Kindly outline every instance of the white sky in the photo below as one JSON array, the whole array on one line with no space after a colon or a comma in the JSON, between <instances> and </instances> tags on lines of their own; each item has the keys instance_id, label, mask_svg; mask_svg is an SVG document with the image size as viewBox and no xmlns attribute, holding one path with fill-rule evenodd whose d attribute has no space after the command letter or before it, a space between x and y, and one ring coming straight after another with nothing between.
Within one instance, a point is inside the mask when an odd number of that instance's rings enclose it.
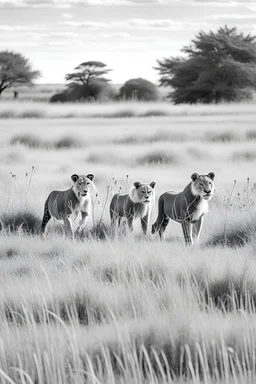
<instances>
[{"instance_id":1,"label":"white sky","mask_svg":"<svg viewBox=\"0 0 256 384\"><path fill-rule=\"evenodd\" d=\"M248 1L217 0L213 1L203 0L0 0L0 50L6 49L21 52L30 59L35 69L41 70L42 74L41 83L63 83L65 74L72 71L78 64L85 61L98 60L105 63L113 70L108 77L115 83L122 83L131 78L142 77L152 81L157 81L157 73L152 67L156 65L156 60L178 54L182 46L190 41L199 30L216 30L220 25L236 26L242 31L256 34L256 0Z\"/></svg>"}]
</instances>

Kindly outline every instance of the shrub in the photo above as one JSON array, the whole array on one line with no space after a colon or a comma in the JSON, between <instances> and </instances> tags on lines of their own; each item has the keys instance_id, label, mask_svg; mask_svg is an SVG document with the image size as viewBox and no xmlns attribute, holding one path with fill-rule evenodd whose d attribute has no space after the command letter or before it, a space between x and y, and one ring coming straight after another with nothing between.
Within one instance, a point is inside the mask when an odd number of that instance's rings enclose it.
<instances>
[{"instance_id":1,"label":"shrub","mask_svg":"<svg viewBox=\"0 0 256 384\"><path fill-rule=\"evenodd\" d=\"M250 130L252 131L247 131L246 134L246 139L249 140L256 140L256 130Z\"/></svg>"},{"instance_id":2,"label":"shrub","mask_svg":"<svg viewBox=\"0 0 256 384\"><path fill-rule=\"evenodd\" d=\"M52 96L49 102L74 102L78 101L85 102L98 101L102 102L112 100L115 98L117 92L109 83L95 79L86 84L82 85L78 84L74 84L69 86L66 90L61 93Z\"/></svg>"},{"instance_id":3,"label":"shrub","mask_svg":"<svg viewBox=\"0 0 256 384\"><path fill-rule=\"evenodd\" d=\"M27 110L29 111L25 111L18 117L23 118L43 118L44 116L44 112L42 111L33 111L33 110L31 111Z\"/></svg>"},{"instance_id":4,"label":"shrub","mask_svg":"<svg viewBox=\"0 0 256 384\"><path fill-rule=\"evenodd\" d=\"M137 160L138 163L143 165L148 164L176 164L177 162L177 160L173 154L163 153L165 152L159 151L153 151L141 157Z\"/></svg>"},{"instance_id":5,"label":"shrub","mask_svg":"<svg viewBox=\"0 0 256 384\"><path fill-rule=\"evenodd\" d=\"M165 111L157 110L150 110L152 111L148 111L140 115L140 117L147 117L162 116L169 116L169 113Z\"/></svg>"},{"instance_id":6,"label":"shrub","mask_svg":"<svg viewBox=\"0 0 256 384\"><path fill-rule=\"evenodd\" d=\"M22 135L17 135L13 137L10 141L10 144L13 145L17 145L17 144L26 146L31 148L35 148L42 147L43 145L42 141L38 138L35 136L28 134L24 134Z\"/></svg>"},{"instance_id":7,"label":"shrub","mask_svg":"<svg viewBox=\"0 0 256 384\"><path fill-rule=\"evenodd\" d=\"M63 137L59 139L54 143L54 147L57 149L64 149L75 148L81 146L81 142L78 140L70 136Z\"/></svg>"},{"instance_id":8,"label":"shrub","mask_svg":"<svg viewBox=\"0 0 256 384\"><path fill-rule=\"evenodd\" d=\"M68 101L67 95L65 91L58 93L53 95L50 99L49 102L52 103L63 103Z\"/></svg>"},{"instance_id":9,"label":"shrub","mask_svg":"<svg viewBox=\"0 0 256 384\"><path fill-rule=\"evenodd\" d=\"M33 213L27 211L21 212L10 213L6 213L1 216L0 221L1 219L2 230L6 230L12 232L16 232L21 230L26 233L29 234L36 234L38 231L41 221L39 217Z\"/></svg>"},{"instance_id":10,"label":"shrub","mask_svg":"<svg viewBox=\"0 0 256 384\"><path fill-rule=\"evenodd\" d=\"M255 161L256 159L256 151L245 151L247 150L243 151L235 152L232 157L233 161Z\"/></svg>"},{"instance_id":11,"label":"shrub","mask_svg":"<svg viewBox=\"0 0 256 384\"><path fill-rule=\"evenodd\" d=\"M240 223L234 223L233 225L226 228L223 225L223 228L218 230L218 232L211 237L205 245L212 247L221 246L226 246L231 248L242 247L251 240L254 235L255 237L256 230L256 226L254 220L250 220Z\"/></svg>"},{"instance_id":12,"label":"shrub","mask_svg":"<svg viewBox=\"0 0 256 384\"><path fill-rule=\"evenodd\" d=\"M136 78L138 79L132 79L128 81L121 87L120 92L120 97L126 99L134 99L146 101L156 101L158 98L158 90L156 85L147 80L140 78Z\"/></svg>"},{"instance_id":13,"label":"shrub","mask_svg":"<svg viewBox=\"0 0 256 384\"><path fill-rule=\"evenodd\" d=\"M229 132L223 132L221 133L210 133L206 135L206 140L210 142L223 142L223 143L227 142L236 141L237 139L237 138L233 133Z\"/></svg>"}]
</instances>

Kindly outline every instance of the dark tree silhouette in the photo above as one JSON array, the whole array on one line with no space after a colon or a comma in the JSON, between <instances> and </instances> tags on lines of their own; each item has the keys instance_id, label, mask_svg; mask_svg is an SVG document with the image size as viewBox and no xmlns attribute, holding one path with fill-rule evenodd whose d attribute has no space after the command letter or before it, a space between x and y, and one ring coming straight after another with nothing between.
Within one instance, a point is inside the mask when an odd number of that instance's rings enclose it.
<instances>
[{"instance_id":1,"label":"dark tree silhouette","mask_svg":"<svg viewBox=\"0 0 256 384\"><path fill-rule=\"evenodd\" d=\"M127 81L120 89L120 96L121 98L130 99L134 99L148 101L154 101L158 99L158 90L156 85L149 81L145 79L141 78L136 78L138 79L132 79Z\"/></svg>"},{"instance_id":2,"label":"dark tree silhouette","mask_svg":"<svg viewBox=\"0 0 256 384\"><path fill-rule=\"evenodd\" d=\"M237 28L230 28L226 26L215 32L200 32L190 44L182 49L186 57L173 57L164 59L158 61L158 67L154 69L159 70L160 80L160 85L172 87L175 90L168 95L175 104L186 103L208 103L224 101L238 101L252 97L253 92L256 88L256 37L249 34L238 33Z\"/></svg>"},{"instance_id":3,"label":"dark tree silhouette","mask_svg":"<svg viewBox=\"0 0 256 384\"><path fill-rule=\"evenodd\" d=\"M22 54L9 51L1 51L0 54L0 96L4 90L11 87L16 87L20 85L26 85L30 86L33 85L33 81L40 77L40 72L32 70L32 66L28 59L23 56Z\"/></svg>"},{"instance_id":4,"label":"dark tree silhouette","mask_svg":"<svg viewBox=\"0 0 256 384\"><path fill-rule=\"evenodd\" d=\"M107 69L107 65L101 62L95 61L90 61L82 63L80 65L75 68L75 72L66 75L65 79L69 82L69 86L71 84L88 85L91 80L96 79L97 79L105 82L110 81L103 76L107 75L111 70L112 69Z\"/></svg>"},{"instance_id":5,"label":"dark tree silhouette","mask_svg":"<svg viewBox=\"0 0 256 384\"><path fill-rule=\"evenodd\" d=\"M116 97L117 92L108 82L104 82L96 79L92 79L88 84L79 84L71 85L64 91L60 93L53 95L49 101L53 103L59 102L60 103L82 101L86 102L91 101L102 101L100 102L112 100Z\"/></svg>"}]
</instances>

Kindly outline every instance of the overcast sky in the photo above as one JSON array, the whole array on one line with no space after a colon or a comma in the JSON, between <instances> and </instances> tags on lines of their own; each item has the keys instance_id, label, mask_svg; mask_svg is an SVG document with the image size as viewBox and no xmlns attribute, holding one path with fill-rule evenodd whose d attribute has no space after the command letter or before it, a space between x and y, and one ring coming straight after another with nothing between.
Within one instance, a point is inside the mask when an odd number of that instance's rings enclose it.
<instances>
[{"instance_id":1,"label":"overcast sky","mask_svg":"<svg viewBox=\"0 0 256 384\"><path fill-rule=\"evenodd\" d=\"M213 30L226 24L239 27L242 31L256 33L256 0L248 1L217 0L215 1L199 0L26 0L0 0L0 50L7 49L20 52L29 57L34 67L42 71L41 83L63 83L65 74L83 61L96 60L103 61L113 70L109 76L114 83L122 83L130 78L143 77L153 81L157 81L157 73L152 67L156 65L156 60L161 58L179 54L179 50L183 45L188 43L199 30Z\"/></svg>"}]
</instances>

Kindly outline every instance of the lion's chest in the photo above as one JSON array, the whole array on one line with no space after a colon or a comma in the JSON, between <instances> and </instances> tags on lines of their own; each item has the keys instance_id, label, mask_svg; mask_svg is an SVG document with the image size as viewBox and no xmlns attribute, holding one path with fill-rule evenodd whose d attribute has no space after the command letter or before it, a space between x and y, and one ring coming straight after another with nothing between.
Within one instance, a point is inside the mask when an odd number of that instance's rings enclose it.
<instances>
[{"instance_id":1,"label":"lion's chest","mask_svg":"<svg viewBox=\"0 0 256 384\"><path fill-rule=\"evenodd\" d=\"M196 221L198 220L204 215L208 212L208 203L207 201L202 199L198 204L194 212L193 213L192 217L192 221Z\"/></svg>"},{"instance_id":2,"label":"lion's chest","mask_svg":"<svg viewBox=\"0 0 256 384\"><path fill-rule=\"evenodd\" d=\"M91 208L91 199L89 197L85 197L80 200L80 204L78 209L83 212L89 212Z\"/></svg>"},{"instance_id":3,"label":"lion's chest","mask_svg":"<svg viewBox=\"0 0 256 384\"><path fill-rule=\"evenodd\" d=\"M132 209L135 220L136 219L145 217L148 211L148 205L141 203L133 203Z\"/></svg>"}]
</instances>

